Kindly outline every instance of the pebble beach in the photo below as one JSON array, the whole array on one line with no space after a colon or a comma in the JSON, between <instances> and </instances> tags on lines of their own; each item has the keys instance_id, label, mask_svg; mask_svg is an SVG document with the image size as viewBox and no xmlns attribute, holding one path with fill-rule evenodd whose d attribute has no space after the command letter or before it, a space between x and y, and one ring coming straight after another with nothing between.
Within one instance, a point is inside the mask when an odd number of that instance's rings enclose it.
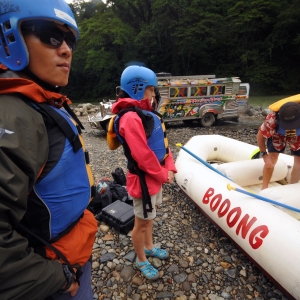
<instances>
[{"instance_id":1,"label":"pebble beach","mask_svg":"<svg viewBox=\"0 0 300 300\"><path fill-rule=\"evenodd\" d=\"M95 300L120 299L136 300L143 299L174 299L178 300L193 299L201 300L248 299L263 300L288 299L278 287L266 277L228 237L223 234L221 230L208 220L194 204L181 191L175 182L171 185L165 184L163 188L163 202L154 221L154 245L167 249L171 255L167 261L149 257L149 261L160 271L160 278L153 282L146 280L134 266L135 256L131 239L131 231L127 234L120 234L113 228L100 221L93 249L92 282ZM182 122L170 123L167 127L167 134L172 152L175 160L179 150L175 143L185 144L193 135L205 135L218 134L256 145L256 135L258 126L263 122L264 117L260 115L254 117L242 116L238 123L230 122L224 122L209 128L200 127L197 123L185 127ZM126 172L126 161L121 148L113 151L107 147L104 130L93 129L87 121L87 117L79 117L85 127L83 134L86 147L90 155L90 162L95 181L102 177L109 177L113 180L111 173L115 168L120 167Z\"/></svg>"}]
</instances>

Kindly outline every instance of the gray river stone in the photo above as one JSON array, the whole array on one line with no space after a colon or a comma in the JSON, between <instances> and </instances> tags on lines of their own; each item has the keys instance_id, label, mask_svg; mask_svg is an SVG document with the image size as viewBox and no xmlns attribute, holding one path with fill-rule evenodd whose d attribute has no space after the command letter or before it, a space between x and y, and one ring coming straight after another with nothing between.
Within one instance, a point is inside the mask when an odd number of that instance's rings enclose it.
<instances>
[{"instance_id":1,"label":"gray river stone","mask_svg":"<svg viewBox=\"0 0 300 300\"><path fill-rule=\"evenodd\" d=\"M134 262L136 257L136 254L134 250L129 251L124 257L124 259L125 259L131 262Z\"/></svg>"},{"instance_id":2,"label":"gray river stone","mask_svg":"<svg viewBox=\"0 0 300 300\"><path fill-rule=\"evenodd\" d=\"M107 262L108 261L112 261L116 256L116 254L114 253L107 253L103 255L102 255L100 259L100 262L103 263Z\"/></svg>"}]
</instances>

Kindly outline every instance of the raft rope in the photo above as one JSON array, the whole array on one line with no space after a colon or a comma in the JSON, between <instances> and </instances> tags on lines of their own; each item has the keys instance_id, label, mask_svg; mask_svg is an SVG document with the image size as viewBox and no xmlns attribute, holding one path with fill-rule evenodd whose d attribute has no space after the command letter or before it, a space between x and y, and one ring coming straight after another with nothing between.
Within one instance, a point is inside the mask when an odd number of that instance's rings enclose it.
<instances>
[{"instance_id":1,"label":"raft rope","mask_svg":"<svg viewBox=\"0 0 300 300\"><path fill-rule=\"evenodd\" d=\"M203 164L215 172L229 180L232 181L232 180L222 173L216 169L204 160L200 158L200 157L196 155L185 147L180 143L178 143L175 145L179 147L188 153Z\"/></svg>"},{"instance_id":2,"label":"raft rope","mask_svg":"<svg viewBox=\"0 0 300 300\"><path fill-rule=\"evenodd\" d=\"M271 203L272 204L286 208L290 210L295 211L299 213L300 213L300 209L284 204L267 198L260 196L261 195L251 193L246 191L239 188L234 187L229 184L227 184L227 188L229 191L232 190L242 193L246 195L248 195L260 200Z\"/></svg>"}]
</instances>

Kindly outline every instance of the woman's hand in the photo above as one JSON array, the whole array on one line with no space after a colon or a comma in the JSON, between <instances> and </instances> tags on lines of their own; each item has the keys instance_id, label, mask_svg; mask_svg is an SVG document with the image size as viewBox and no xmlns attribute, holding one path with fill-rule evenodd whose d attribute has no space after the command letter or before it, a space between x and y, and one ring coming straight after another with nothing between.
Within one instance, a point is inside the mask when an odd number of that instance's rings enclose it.
<instances>
[{"instance_id":1,"label":"woman's hand","mask_svg":"<svg viewBox=\"0 0 300 300\"><path fill-rule=\"evenodd\" d=\"M167 183L172 184L174 181L174 172L169 170L168 173L168 179Z\"/></svg>"}]
</instances>

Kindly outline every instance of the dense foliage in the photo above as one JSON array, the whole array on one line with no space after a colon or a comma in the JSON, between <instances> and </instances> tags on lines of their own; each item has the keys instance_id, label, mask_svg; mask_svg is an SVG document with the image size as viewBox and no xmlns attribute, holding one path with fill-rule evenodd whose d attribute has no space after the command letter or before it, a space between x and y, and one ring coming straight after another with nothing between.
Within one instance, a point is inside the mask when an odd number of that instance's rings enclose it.
<instances>
[{"instance_id":1,"label":"dense foliage","mask_svg":"<svg viewBox=\"0 0 300 300\"><path fill-rule=\"evenodd\" d=\"M110 97L114 99L115 90L124 67L133 62L139 62L157 72L169 72L175 75L214 74L218 77L237 76L244 82L251 82L251 93L282 94L300 93L300 74L298 70L300 65L300 9L299 0L133 0L107 0L105 4L100 0L93 0L89 2L82 0L74 0L71 6L77 18L81 33L74 56L69 86L63 90L74 100L94 100Z\"/></svg>"}]
</instances>

